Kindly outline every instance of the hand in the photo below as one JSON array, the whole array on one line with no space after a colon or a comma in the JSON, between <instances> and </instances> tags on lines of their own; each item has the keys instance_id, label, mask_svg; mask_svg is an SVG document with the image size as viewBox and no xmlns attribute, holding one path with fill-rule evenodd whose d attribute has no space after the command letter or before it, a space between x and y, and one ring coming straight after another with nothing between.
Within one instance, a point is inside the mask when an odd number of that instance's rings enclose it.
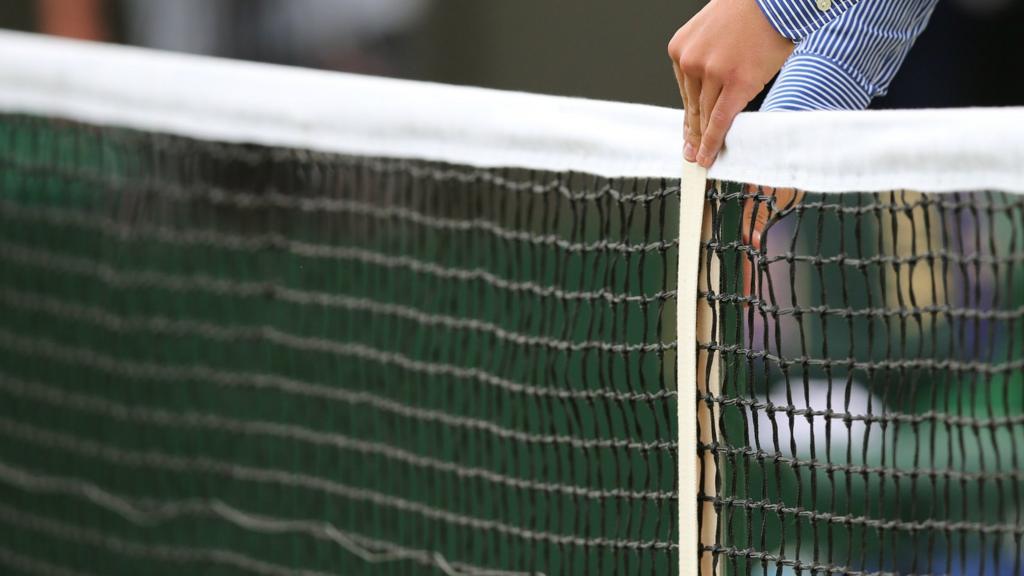
<instances>
[{"instance_id":1,"label":"hand","mask_svg":"<svg viewBox=\"0 0 1024 576\"><path fill-rule=\"evenodd\" d=\"M675 33L668 48L685 108L685 159L709 168L722 148L725 136L735 118L778 72L795 48L794 44L776 31L761 11L755 0L711 0L700 12Z\"/></svg>"},{"instance_id":2,"label":"hand","mask_svg":"<svg viewBox=\"0 0 1024 576\"><path fill-rule=\"evenodd\" d=\"M747 197L744 201L741 222L742 227L741 231L743 244L758 252L762 251L763 241L763 235L772 219L800 203L804 197L804 192L790 188L782 188L760 187L750 184L747 188ZM754 272L751 259L743 256L743 275L744 281L743 296L752 296L754 291Z\"/></svg>"}]
</instances>

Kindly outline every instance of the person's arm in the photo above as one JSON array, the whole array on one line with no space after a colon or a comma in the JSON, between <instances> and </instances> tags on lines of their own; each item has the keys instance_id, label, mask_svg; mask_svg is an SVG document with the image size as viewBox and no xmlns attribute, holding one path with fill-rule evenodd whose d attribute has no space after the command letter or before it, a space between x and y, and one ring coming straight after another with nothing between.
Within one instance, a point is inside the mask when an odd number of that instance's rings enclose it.
<instances>
[{"instance_id":1,"label":"person's arm","mask_svg":"<svg viewBox=\"0 0 1024 576\"><path fill-rule=\"evenodd\" d=\"M718 154L733 120L778 72L799 41L839 18L860 1L884 4L890 0L711 0L698 14L677 31L669 45L669 51L684 104L685 158L709 168Z\"/></svg>"},{"instance_id":2,"label":"person's arm","mask_svg":"<svg viewBox=\"0 0 1024 576\"><path fill-rule=\"evenodd\" d=\"M858 0L756 0L759 6L775 29L785 37L795 42L800 42L818 30L836 20L848 10L858 3ZM883 6L888 4L891 0L860 0L869 4L874 3Z\"/></svg>"},{"instance_id":3,"label":"person's arm","mask_svg":"<svg viewBox=\"0 0 1024 576\"><path fill-rule=\"evenodd\" d=\"M819 29L801 42L783 67L762 107L765 111L832 110L855 110L867 108L873 98L883 95L916 39L926 26L937 0L889 0L888 4L867 0L855 5L842 17ZM792 189L752 188L748 192L770 198L772 202L751 200L744 204L742 239L755 250L760 250L763 234L774 215L800 202L804 193ZM750 295L753 273L749 261L744 261L745 294Z\"/></svg>"},{"instance_id":4,"label":"person's arm","mask_svg":"<svg viewBox=\"0 0 1024 576\"><path fill-rule=\"evenodd\" d=\"M712 164L734 119L777 73L794 49L794 43L774 29L754 0L711 0L700 12L675 33L668 48L684 105L685 159L708 168Z\"/></svg>"},{"instance_id":5,"label":"person's arm","mask_svg":"<svg viewBox=\"0 0 1024 576\"><path fill-rule=\"evenodd\" d=\"M884 94L916 39L925 28L938 0L888 0L881 2L866 0L851 8L846 15L813 33L798 45L794 54L787 60L761 110L854 110L866 108L873 99Z\"/></svg>"}]
</instances>

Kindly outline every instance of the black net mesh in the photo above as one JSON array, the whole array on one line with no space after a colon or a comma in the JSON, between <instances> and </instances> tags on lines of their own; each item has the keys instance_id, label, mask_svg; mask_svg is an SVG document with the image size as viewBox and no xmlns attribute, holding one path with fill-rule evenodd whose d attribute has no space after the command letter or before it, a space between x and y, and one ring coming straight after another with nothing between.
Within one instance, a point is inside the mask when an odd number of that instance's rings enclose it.
<instances>
[{"instance_id":1,"label":"black net mesh","mask_svg":"<svg viewBox=\"0 0 1024 576\"><path fill-rule=\"evenodd\" d=\"M708 189L713 217L712 236L701 252L705 264L718 261L719 273L704 265L706 285L698 306L711 310L714 323L702 335L699 354L708 360L699 405L710 417L697 450L713 461L714 476L699 487L699 498L714 509L700 518L706 535L700 549L719 574L1024 574L1024 251L1024 197L983 192L928 196L907 191L793 197L780 191L713 181ZM755 232L758 214L768 222L763 235Z\"/></svg>"},{"instance_id":2,"label":"black net mesh","mask_svg":"<svg viewBox=\"0 0 1024 576\"><path fill-rule=\"evenodd\" d=\"M701 504L702 543L677 541L676 289L680 192L675 181L463 167L421 161L339 156L299 150L210 142L26 116L0 116L0 566L14 574L679 574L697 573L701 555L710 574L1021 574L1024 568L1024 198L997 193L797 195L718 181L709 184L710 236L703 242L698 346L698 445L684 447L683 467L705 457L710 475L681 491L683 502Z\"/></svg>"},{"instance_id":3,"label":"black net mesh","mask_svg":"<svg viewBox=\"0 0 1024 576\"><path fill-rule=\"evenodd\" d=\"M296 150L207 142L23 116L0 116L0 565L9 574L671 574L678 568L674 328L679 182L649 180L608 180L585 175L475 169L417 161L348 157Z\"/></svg>"}]
</instances>

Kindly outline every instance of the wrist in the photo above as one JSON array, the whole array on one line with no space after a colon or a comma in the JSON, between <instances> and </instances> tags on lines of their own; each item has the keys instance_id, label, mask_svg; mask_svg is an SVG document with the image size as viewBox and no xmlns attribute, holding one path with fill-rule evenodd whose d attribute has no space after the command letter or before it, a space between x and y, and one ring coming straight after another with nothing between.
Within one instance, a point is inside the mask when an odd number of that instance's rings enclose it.
<instances>
[{"instance_id":1,"label":"wrist","mask_svg":"<svg viewBox=\"0 0 1024 576\"><path fill-rule=\"evenodd\" d=\"M761 109L765 111L849 110L861 110L868 107L877 90L871 85L833 60L812 53L796 53L785 64Z\"/></svg>"}]
</instances>

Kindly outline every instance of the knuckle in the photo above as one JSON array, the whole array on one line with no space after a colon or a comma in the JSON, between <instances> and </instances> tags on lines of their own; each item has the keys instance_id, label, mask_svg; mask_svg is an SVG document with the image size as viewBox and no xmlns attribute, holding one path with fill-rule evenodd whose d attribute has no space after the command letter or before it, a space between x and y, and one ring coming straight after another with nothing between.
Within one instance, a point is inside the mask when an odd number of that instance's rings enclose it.
<instances>
[{"instance_id":1,"label":"knuckle","mask_svg":"<svg viewBox=\"0 0 1024 576\"><path fill-rule=\"evenodd\" d=\"M678 29L669 40L667 47L669 57L675 62L680 63L688 50L687 49L689 35L685 26Z\"/></svg>"},{"instance_id":2,"label":"knuckle","mask_svg":"<svg viewBox=\"0 0 1024 576\"><path fill-rule=\"evenodd\" d=\"M704 142L708 148L708 152L716 153L721 146L722 138L722 131L718 128L711 127L704 133Z\"/></svg>"},{"instance_id":3,"label":"knuckle","mask_svg":"<svg viewBox=\"0 0 1024 576\"><path fill-rule=\"evenodd\" d=\"M682 28L673 35L673 36L669 41L667 45L667 53L670 59L676 62L680 61L682 54L683 41Z\"/></svg>"},{"instance_id":4,"label":"knuckle","mask_svg":"<svg viewBox=\"0 0 1024 576\"><path fill-rule=\"evenodd\" d=\"M705 64L702 59L691 54L686 53L681 55L679 62L680 68L683 73L689 76L698 77L703 77L705 68Z\"/></svg>"},{"instance_id":5,"label":"knuckle","mask_svg":"<svg viewBox=\"0 0 1024 576\"><path fill-rule=\"evenodd\" d=\"M729 69L717 62L710 62L704 65L704 73L707 78L718 80L723 80L727 78Z\"/></svg>"},{"instance_id":6,"label":"knuckle","mask_svg":"<svg viewBox=\"0 0 1024 576\"><path fill-rule=\"evenodd\" d=\"M669 40L669 54L674 60L678 60L683 55L683 49L686 45L686 40L690 37L688 25L684 25L675 32Z\"/></svg>"},{"instance_id":7,"label":"knuckle","mask_svg":"<svg viewBox=\"0 0 1024 576\"><path fill-rule=\"evenodd\" d=\"M730 114L721 108L717 108L713 111L712 111L709 117L709 121L717 125L720 125L728 122L732 119Z\"/></svg>"}]
</instances>

